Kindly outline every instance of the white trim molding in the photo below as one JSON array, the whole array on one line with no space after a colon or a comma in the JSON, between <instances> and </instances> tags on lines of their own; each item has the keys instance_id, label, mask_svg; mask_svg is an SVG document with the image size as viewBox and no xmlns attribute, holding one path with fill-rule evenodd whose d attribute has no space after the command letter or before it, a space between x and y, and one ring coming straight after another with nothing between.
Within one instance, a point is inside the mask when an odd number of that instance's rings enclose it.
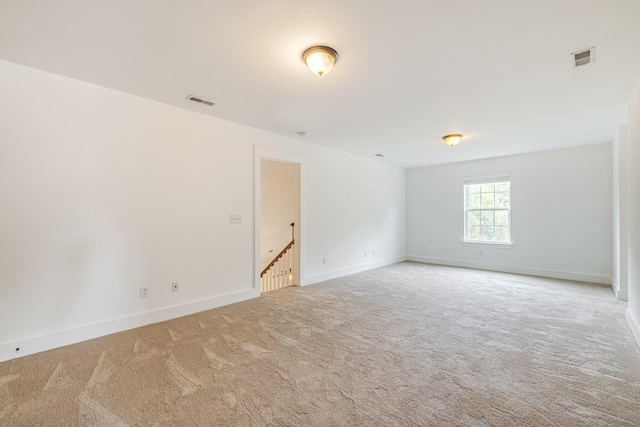
<instances>
[{"instance_id":1,"label":"white trim molding","mask_svg":"<svg viewBox=\"0 0 640 427\"><path fill-rule=\"evenodd\" d=\"M626 311L626 318L632 333L639 347L640 347L640 324L631 311L627 306Z\"/></svg>"},{"instance_id":2,"label":"white trim molding","mask_svg":"<svg viewBox=\"0 0 640 427\"><path fill-rule=\"evenodd\" d=\"M485 248L506 249L512 249L513 245L513 242L491 242L469 241L462 241L462 246L473 247Z\"/></svg>"},{"instance_id":3,"label":"white trim molding","mask_svg":"<svg viewBox=\"0 0 640 427\"><path fill-rule=\"evenodd\" d=\"M618 300L624 301L628 301L628 294L626 290L621 290L618 282L615 277L612 277L611 282L611 286L614 293L614 294Z\"/></svg>"},{"instance_id":4,"label":"white trim molding","mask_svg":"<svg viewBox=\"0 0 640 427\"><path fill-rule=\"evenodd\" d=\"M458 259L451 259L410 255L407 260L417 262L475 269L536 276L560 279L577 281L609 285L611 284L611 277L607 275L594 274L590 273L575 272L529 267L487 263L470 261Z\"/></svg>"},{"instance_id":5,"label":"white trim molding","mask_svg":"<svg viewBox=\"0 0 640 427\"><path fill-rule=\"evenodd\" d=\"M260 291L252 288L245 290L221 295L214 297L183 304L109 320L101 322L16 341L0 344L0 362L41 352L112 334L188 315L255 298L260 296Z\"/></svg>"}]
</instances>

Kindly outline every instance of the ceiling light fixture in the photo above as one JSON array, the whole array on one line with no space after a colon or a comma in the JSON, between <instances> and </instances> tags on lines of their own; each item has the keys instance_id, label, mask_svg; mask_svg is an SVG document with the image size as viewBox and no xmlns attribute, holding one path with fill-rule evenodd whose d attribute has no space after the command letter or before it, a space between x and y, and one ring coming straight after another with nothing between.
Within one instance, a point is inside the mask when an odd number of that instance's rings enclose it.
<instances>
[{"instance_id":1,"label":"ceiling light fixture","mask_svg":"<svg viewBox=\"0 0 640 427\"><path fill-rule=\"evenodd\" d=\"M454 146L461 140L462 136L461 134L451 134L443 136L443 138L444 142L450 146Z\"/></svg>"},{"instance_id":2,"label":"ceiling light fixture","mask_svg":"<svg viewBox=\"0 0 640 427\"><path fill-rule=\"evenodd\" d=\"M332 48L325 46L314 46L305 50L302 55L302 59L311 71L318 76L322 76L329 73L338 59L338 53Z\"/></svg>"}]
</instances>

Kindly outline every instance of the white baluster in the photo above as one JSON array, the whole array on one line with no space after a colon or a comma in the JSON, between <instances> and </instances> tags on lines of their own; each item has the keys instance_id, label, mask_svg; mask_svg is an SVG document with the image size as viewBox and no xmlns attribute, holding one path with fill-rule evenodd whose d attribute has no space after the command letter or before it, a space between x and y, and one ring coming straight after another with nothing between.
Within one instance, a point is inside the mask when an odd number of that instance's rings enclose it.
<instances>
[{"instance_id":1,"label":"white baluster","mask_svg":"<svg viewBox=\"0 0 640 427\"><path fill-rule=\"evenodd\" d=\"M289 273L291 254L290 255L291 250L290 248L288 252L287 250L287 256L284 268L284 276L283 285L284 287L289 286L289 279L288 281Z\"/></svg>"},{"instance_id":2,"label":"white baluster","mask_svg":"<svg viewBox=\"0 0 640 427\"><path fill-rule=\"evenodd\" d=\"M289 265L287 271L287 280L288 286L291 286L293 284L292 280L292 276L290 279L289 275L292 275L293 265L293 253L294 249L293 246L290 250L291 252L289 258Z\"/></svg>"}]
</instances>

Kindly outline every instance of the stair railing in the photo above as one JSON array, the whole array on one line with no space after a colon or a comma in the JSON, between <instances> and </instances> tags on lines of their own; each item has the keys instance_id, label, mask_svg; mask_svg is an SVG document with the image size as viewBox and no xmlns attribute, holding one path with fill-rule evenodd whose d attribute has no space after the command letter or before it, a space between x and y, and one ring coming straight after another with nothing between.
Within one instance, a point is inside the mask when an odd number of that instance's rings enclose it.
<instances>
[{"instance_id":1,"label":"stair railing","mask_svg":"<svg viewBox=\"0 0 640 427\"><path fill-rule=\"evenodd\" d=\"M295 233L294 231L295 223L291 223L292 231L292 239L289 243L262 271L260 275L261 279L261 292L265 292L293 285L292 284L294 262L292 249L295 243Z\"/></svg>"}]
</instances>

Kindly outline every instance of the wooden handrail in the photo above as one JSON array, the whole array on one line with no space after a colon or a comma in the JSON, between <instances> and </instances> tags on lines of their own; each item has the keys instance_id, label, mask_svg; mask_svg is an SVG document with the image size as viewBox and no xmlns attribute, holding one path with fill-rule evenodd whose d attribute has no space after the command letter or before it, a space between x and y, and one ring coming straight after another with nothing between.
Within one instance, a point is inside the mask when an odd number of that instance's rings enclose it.
<instances>
[{"instance_id":1,"label":"wooden handrail","mask_svg":"<svg viewBox=\"0 0 640 427\"><path fill-rule=\"evenodd\" d=\"M296 240L292 240L281 252L277 255L265 269L261 272L260 277L262 277L279 259L294 245L295 241Z\"/></svg>"}]
</instances>

